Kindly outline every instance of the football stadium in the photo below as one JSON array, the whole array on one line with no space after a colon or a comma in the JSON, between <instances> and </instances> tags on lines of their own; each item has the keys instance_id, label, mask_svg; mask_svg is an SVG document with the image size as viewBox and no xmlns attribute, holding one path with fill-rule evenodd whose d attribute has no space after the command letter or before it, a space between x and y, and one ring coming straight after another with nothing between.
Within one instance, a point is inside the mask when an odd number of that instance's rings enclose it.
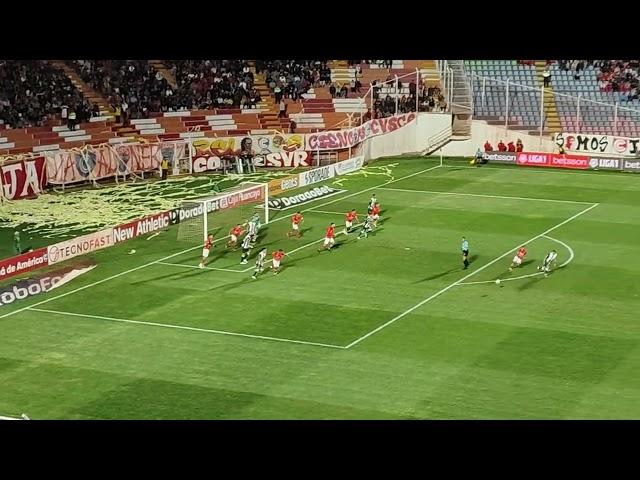
<instances>
[{"instance_id":1,"label":"football stadium","mask_svg":"<svg viewBox=\"0 0 640 480\"><path fill-rule=\"evenodd\" d=\"M0 61L0 416L3 420L192 419L640 419L640 261L634 256L640 235L640 60L313 60L136 60Z\"/></svg>"}]
</instances>

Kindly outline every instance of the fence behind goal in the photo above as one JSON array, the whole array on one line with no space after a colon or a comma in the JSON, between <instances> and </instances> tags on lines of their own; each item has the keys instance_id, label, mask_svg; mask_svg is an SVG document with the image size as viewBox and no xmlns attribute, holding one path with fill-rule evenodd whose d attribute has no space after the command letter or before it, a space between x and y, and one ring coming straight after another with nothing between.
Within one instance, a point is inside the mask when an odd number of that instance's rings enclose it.
<instances>
[{"instance_id":1,"label":"fence behind goal","mask_svg":"<svg viewBox=\"0 0 640 480\"><path fill-rule=\"evenodd\" d=\"M237 224L246 224L254 214L258 214L261 224L269 223L268 196L268 184L245 182L234 188L213 196L183 200L179 210L178 240L196 244L205 241L209 233L213 234L216 239L226 236L231 228Z\"/></svg>"}]
</instances>

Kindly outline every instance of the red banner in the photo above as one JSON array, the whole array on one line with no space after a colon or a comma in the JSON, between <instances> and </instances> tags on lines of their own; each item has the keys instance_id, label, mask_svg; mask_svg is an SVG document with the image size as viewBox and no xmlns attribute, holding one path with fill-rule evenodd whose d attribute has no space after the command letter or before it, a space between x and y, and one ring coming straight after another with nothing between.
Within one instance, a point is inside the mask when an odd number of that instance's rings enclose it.
<instances>
[{"instance_id":1,"label":"red banner","mask_svg":"<svg viewBox=\"0 0 640 480\"><path fill-rule=\"evenodd\" d=\"M47 248L41 248L30 252L5 259L0 260L0 281L35 269L42 268L48 265L48 257Z\"/></svg>"},{"instance_id":2,"label":"red banner","mask_svg":"<svg viewBox=\"0 0 640 480\"><path fill-rule=\"evenodd\" d=\"M114 227L113 232L113 240L114 244L138 237L138 236L158 231L169 226L171 222L171 212L167 211L154 215L143 218L143 219L131 222Z\"/></svg>"},{"instance_id":3,"label":"red banner","mask_svg":"<svg viewBox=\"0 0 640 480\"><path fill-rule=\"evenodd\" d=\"M8 199L13 200L38 196L43 190L46 184L45 159L41 157L24 160L18 162L5 164L1 166L2 182L3 190L2 194Z\"/></svg>"},{"instance_id":4,"label":"red banner","mask_svg":"<svg viewBox=\"0 0 640 480\"><path fill-rule=\"evenodd\" d=\"M99 179L132 173L146 172L159 169L163 156L170 161L175 161L185 155L186 144L182 142L164 142L160 144L128 144L108 145L97 147L89 147L81 151L58 151L46 153L47 173L47 181L52 184L66 184Z\"/></svg>"},{"instance_id":5,"label":"red banner","mask_svg":"<svg viewBox=\"0 0 640 480\"><path fill-rule=\"evenodd\" d=\"M320 150L329 150L346 148L354 146L369 138L395 131L416 119L416 113L408 113L390 117L371 120L358 127L346 130L332 131L311 134L307 134L307 150L313 151Z\"/></svg>"},{"instance_id":6,"label":"red banner","mask_svg":"<svg viewBox=\"0 0 640 480\"><path fill-rule=\"evenodd\" d=\"M590 157L577 155L566 155L550 153L530 152L521 152L517 154L516 164L522 166L530 166L549 167L575 169L588 169Z\"/></svg>"}]
</instances>

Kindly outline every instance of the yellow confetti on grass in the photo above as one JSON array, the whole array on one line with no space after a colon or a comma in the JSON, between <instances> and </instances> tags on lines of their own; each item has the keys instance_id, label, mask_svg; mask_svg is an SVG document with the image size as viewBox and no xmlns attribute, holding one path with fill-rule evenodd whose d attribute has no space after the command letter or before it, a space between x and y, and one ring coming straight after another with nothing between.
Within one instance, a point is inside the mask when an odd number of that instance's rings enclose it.
<instances>
[{"instance_id":1,"label":"yellow confetti on grass","mask_svg":"<svg viewBox=\"0 0 640 480\"><path fill-rule=\"evenodd\" d=\"M0 220L4 228L19 229L25 233L46 238L64 237L86 231L96 231L102 228L119 225L128 221L175 208L180 205L182 199L212 195L246 181L258 182L289 175L289 172L267 172L232 177L220 175L193 176L174 178L164 181L150 181L94 187L89 186L76 190L43 194L32 200L21 200L5 202L0 206Z\"/></svg>"}]
</instances>

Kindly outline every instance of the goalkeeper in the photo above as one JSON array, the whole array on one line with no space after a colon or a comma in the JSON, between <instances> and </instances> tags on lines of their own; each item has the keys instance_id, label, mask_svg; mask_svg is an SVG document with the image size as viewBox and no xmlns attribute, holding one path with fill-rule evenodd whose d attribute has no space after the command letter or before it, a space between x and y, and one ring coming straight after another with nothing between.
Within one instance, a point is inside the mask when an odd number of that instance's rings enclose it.
<instances>
[{"instance_id":1,"label":"goalkeeper","mask_svg":"<svg viewBox=\"0 0 640 480\"><path fill-rule=\"evenodd\" d=\"M360 232L357 238L358 239L360 239L363 235L366 239L367 238L369 233L373 230L373 225L374 221L373 217L370 213L366 218L363 224Z\"/></svg>"}]
</instances>

